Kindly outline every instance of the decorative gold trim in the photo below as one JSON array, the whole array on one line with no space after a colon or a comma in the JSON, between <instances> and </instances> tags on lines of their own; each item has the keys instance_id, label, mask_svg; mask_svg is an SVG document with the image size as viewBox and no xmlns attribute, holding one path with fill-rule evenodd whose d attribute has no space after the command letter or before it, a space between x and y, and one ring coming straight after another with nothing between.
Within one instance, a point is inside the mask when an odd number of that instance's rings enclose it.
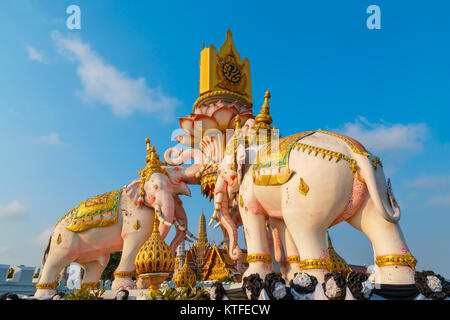
<instances>
[{"instance_id":1,"label":"decorative gold trim","mask_svg":"<svg viewBox=\"0 0 450 320\"><path fill-rule=\"evenodd\" d=\"M298 263L302 262L301 261L299 256L288 256L286 259L286 262L289 264Z\"/></svg>"},{"instance_id":2,"label":"decorative gold trim","mask_svg":"<svg viewBox=\"0 0 450 320\"><path fill-rule=\"evenodd\" d=\"M136 221L133 227L134 227L135 230L139 230L140 229L140 225L139 220L136 220Z\"/></svg>"},{"instance_id":3,"label":"decorative gold trim","mask_svg":"<svg viewBox=\"0 0 450 320\"><path fill-rule=\"evenodd\" d=\"M227 95L236 97L241 99L245 101L249 104L250 107L252 107L252 103L246 99L248 99L248 98L241 94L226 90L216 90L208 92L207 92L203 94L197 99L193 105L193 110L195 110L195 109L201 101L207 98L219 95Z\"/></svg>"},{"instance_id":4,"label":"decorative gold trim","mask_svg":"<svg viewBox=\"0 0 450 320\"><path fill-rule=\"evenodd\" d=\"M371 155L368 153L364 151L366 150L361 150L356 147L353 142L344 136L333 132L325 131L320 129L316 132L324 133L340 139L346 142L349 146L355 153L363 155L368 157Z\"/></svg>"},{"instance_id":5,"label":"decorative gold trim","mask_svg":"<svg viewBox=\"0 0 450 320\"><path fill-rule=\"evenodd\" d=\"M272 262L272 258L271 255L267 254L250 254L252 255L247 255L247 261L248 263L253 262L263 262L269 264Z\"/></svg>"},{"instance_id":6,"label":"decorative gold trim","mask_svg":"<svg viewBox=\"0 0 450 320\"><path fill-rule=\"evenodd\" d=\"M88 282L84 283L81 283L80 288L82 289L86 289L93 290L100 289L100 282Z\"/></svg>"},{"instance_id":7,"label":"decorative gold trim","mask_svg":"<svg viewBox=\"0 0 450 320\"><path fill-rule=\"evenodd\" d=\"M61 238L61 234L59 234L56 240L56 244L59 245L61 243L62 239Z\"/></svg>"},{"instance_id":8,"label":"decorative gold trim","mask_svg":"<svg viewBox=\"0 0 450 320\"><path fill-rule=\"evenodd\" d=\"M331 264L332 263L330 258L325 258L327 259L310 259L302 260L298 263L300 263L300 269L304 270L313 269L329 269L329 267Z\"/></svg>"},{"instance_id":9,"label":"decorative gold trim","mask_svg":"<svg viewBox=\"0 0 450 320\"><path fill-rule=\"evenodd\" d=\"M336 158L335 163L339 162L341 159L346 161L349 163L349 167L352 172L355 176L360 182L365 183L365 182L360 176L358 171L359 169L356 160L352 159L345 155L341 153L322 148L309 145L297 142L294 146L299 152L300 148L303 153L306 149L310 155L313 151L316 157L320 152L324 160L327 155L330 162L334 157Z\"/></svg>"},{"instance_id":10,"label":"decorative gold trim","mask_svg":"<svg viewBox=\"0 0 450 320\"><path fill-rule=\"evenodd\" d=\"M371 161L372 163L372 165L375 171L377 168L378 163L381 166L379 167L383 167L383 165L379 157L377 157Z\"/></svg>"},{"instance_id":11,"label":"decorative gold trim","mask_svg":"<svg viewBox=\"0 0 450 320\"><path fill-rule=\"evenodd\" d=\"M56 290L58 283L56 282L52 282L54 283L39 283L35 285L36 289L46 289L50 290L48 289Z\"/></svg>"},{"instance_id":12,"label":"decorative gold trim","mask_svg":"<svg viewBox=\"0 0 450 320\"><path fill-rule=\"evenodd\" d=\"M136 272L134 271L114 271L113 275L114 275L115 278L131 278L136 275Z\"/></svg>"},{"instance_id":13,"label":"decorative gold trim","mask_svg":"<svg viewBox=\"0 0 450 320\"><path fill-rule=\"evenodd\" d=\"M417 260L410 252L406 255L390 255L380 256L376 257L376 264L380 267L384 266L388 266L399 265L408 266L414 269L418 261Z\"/></svg>"},{"instance_id":14,"label":"decorative gold trim","mask_svg":"<svg viewBox=\"0 0 450 320\"><path fill-rule=\"evenodd\" d=\"M301 177L300 179L299 188L299 192L305 196L306 196L309 191L309 187L306 183Z\"/></svg>"}]
</instances>

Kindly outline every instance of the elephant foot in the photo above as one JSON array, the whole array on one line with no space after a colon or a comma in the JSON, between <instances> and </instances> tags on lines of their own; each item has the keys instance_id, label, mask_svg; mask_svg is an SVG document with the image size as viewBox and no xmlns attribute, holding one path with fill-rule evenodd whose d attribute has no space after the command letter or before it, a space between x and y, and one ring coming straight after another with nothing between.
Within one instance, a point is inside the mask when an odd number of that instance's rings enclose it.
<instances>
[{"instance_id":1,"label":"elephant foot","mask_svg":"<svg viewBox=\"0 0 450 320\"><path fill-rule=\"evenodd\" d=\"M53 296L57 294L57 291L52 289L37 289L33 297L33 298L41 300L50 300Z\"/></svg>"},{"instance_id":2,"label":"elephant foot","mask_svg":"<svg viewBox=\"0 0 450 320\"><path fill-rule=\"evenodd\" d=\"M264 280L266 275L272 272L271 267L269 264L262 262L250 262L248 268L244 273L242 277L243 278L250 276L252 274L259 274L260 278Z\"/></svg>"},{"instance_id":3,"label":"elephant foot","mask_svg":"<svg viewBox=\"0 0 450 320\"><path fill-rule=\"evenodd\" d=\"M311 269L307 270L300 271L306 273L310 276L312 276L316 277L319 283L324 283L325 281L325 275L330 272L329 271L328 269Z\"/></svg>"},{"instance_id":4,"label":"elephant foot","mask_svg":"<svg viewBox=\"0 0 450 320\"><path fill-rule=\"evenodd\" d=\"M130 278L115 278L113 282L112 283L111 289L114 290L119 290L123 289L126 290L130 290L137 289L136 282Z\"/></svg>"},{"instance_id":5,"label":"elephant foot","mask_svg":"<svg viewBox=\"0 0 450 320\"><path fill-rule=\"evenodd\" d=\"M296 273L300 273L303 272L298 264L291 264L287 269L286 276L286 280L289 281L293 280L295 276Z\"/></svg>"}]
</instances>

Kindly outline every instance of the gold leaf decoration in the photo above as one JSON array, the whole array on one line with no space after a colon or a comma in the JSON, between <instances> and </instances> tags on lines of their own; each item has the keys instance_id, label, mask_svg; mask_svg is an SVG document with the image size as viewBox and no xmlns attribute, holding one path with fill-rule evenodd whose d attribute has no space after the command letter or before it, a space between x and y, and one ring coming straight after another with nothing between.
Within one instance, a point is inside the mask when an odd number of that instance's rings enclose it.
<instances>
[{"instance_id":1,"label":"gold leaf decoration","mask_svg":"<svg viewBox=\"0 0 450 320\"><path fill-rule=\"evenodd\" d=\"M301 177L300 179L299 188L299 192L305 196L306 196L309 191L309 187L306 183Z\"/></svg>"}]
</instances>

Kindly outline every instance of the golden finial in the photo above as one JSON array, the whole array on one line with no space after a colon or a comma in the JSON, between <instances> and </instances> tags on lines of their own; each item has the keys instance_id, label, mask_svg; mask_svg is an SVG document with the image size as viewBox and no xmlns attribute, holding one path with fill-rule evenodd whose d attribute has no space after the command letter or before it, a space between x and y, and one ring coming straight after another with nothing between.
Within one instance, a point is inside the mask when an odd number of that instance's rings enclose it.
<instances>
[{"instance_id":1,"label":"golden finial","mask_svg":"<svg viewBox=\"0 0 450 320\"><path fill-rule=\"evenodd\" d=\"M267 90L264 96L265 100L260 112L255 118L256 123L253 127L256 131L256 139L257 143L261 143L259 134L261 129L267 130L267 137L268 141L263 141L263 143L269 142L271 139L272 132L272 128L270 125L272 122L272 118L270 115L270 111L269 100L271 96L269 90Z\"/></svg>"},{"instance_id":2,"label":"golden finial","mask_svg":"<svg viewBox=\"0 0 450 320\"><path fill-rule=\"evenodd\" d=\"M255 119L257 123L258 129L262 128L267 129L271 129L270 125L272 122L272 118L270 115L270 111L269 100L271 97L270 92L271 91L267 90L264 96L265 100L263 106L262 106L260 114L255 117Z\"/></svg>"},{"instance_id":3,"label":"golden finial","mask_svg":"<svg viewBox=\"0 0 450 320\"><path fill-rule=\"evenodd\" d=\"M240 128L241 130L241 120L239 115L236 115L235 118L235 131L239 130Z\"/></svg>"}]
</instances>

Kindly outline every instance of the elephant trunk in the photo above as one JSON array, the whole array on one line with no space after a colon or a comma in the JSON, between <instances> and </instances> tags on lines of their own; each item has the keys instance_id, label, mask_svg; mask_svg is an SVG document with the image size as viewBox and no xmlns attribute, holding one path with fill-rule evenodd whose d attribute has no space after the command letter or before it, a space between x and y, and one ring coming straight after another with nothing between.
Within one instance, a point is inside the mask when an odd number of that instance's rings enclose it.
<instances>
[{"instance_id":1,"label":"elephant trunk","mask_svg":"<svg viewBox=\"0 0 450 320\"><path fill-rule=\"evenodd\" d=\"M169 246L175 254L176 249L186 236L187 232L187 217L184 209L181 204L176 206L175 213L175 219L179 219L174 221L177 226L177 229L176 234ZM178 221L182 222L183 226L179 226L179 222Z\"/></svg>"},{"instance_id":2,"label":"elephant trunk","mask_svg":"<svg viewBox=\"0 0 450 320\"><path fill-rule=\"evenodd\" d=\"M232 219L230 215L228 203L229 203L228 193L226 192L227 188L227 183L223 179L219 178L216 186L214 200L215 198L215 215L219 209L220 211L220 221L221 225L225 228L229 236L229 253L230 257L234 260L240 259L242 255L242 251L239 247L237 242L238 240L238 236L237 227L235 223Z\"/></svg>"},{"instance_id":3,"label":"elephant trunk","mask_svg":"<svg viewBox=\"0 0 450 320\"><path fill-rule=\"evenodd\" d=\"M156 198L156 202L154 206L156 217L160 220L159 230L162 237L165 238L170 230L170 228L173 222L175 213L175 208L173 196L169 192L161 190L157 193Z\"/></svg>"},{"instance_id":4,"label":"elephant trunk","mask_svg":"<svg viewBox=\"0 0 450 320\"><path fill-rule=\"evenodd\" d=\"M192 158L193 159L195 164L201 164L203 160L203 155L201 151L197 149L192 148L192 149L183 150L176 147L172 147L172 148L167 149L164 154L164 159L168 164L173 165L181 165L183 164ZM173 159L172 156L176 156Z\"/></svg>"}]
</instances>

